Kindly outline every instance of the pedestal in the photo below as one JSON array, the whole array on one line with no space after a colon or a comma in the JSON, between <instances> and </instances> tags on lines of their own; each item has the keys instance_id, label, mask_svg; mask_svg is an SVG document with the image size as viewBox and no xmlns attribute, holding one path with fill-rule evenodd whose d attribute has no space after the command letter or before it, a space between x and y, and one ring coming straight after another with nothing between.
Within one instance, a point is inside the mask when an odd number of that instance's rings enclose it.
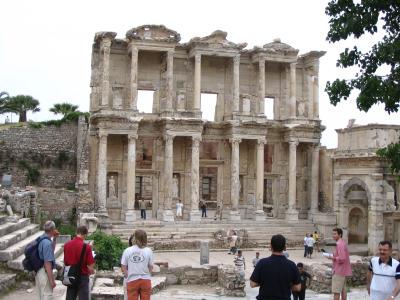
<instances>
[{"instance_id":1,"label":"pedestal","mask_svg":"<svg viewBox=\"0 0 400 300\"><path fill-rule=\"evenodd\" d=\"M255 213L255 221L261 221L266 220L266 216L264 211L260 210L257 210Z\"/></svg>"},{"instance_id":2,"label":"pedestal","mask_svg":"<svg viewBox=\"0 0 400 300\"><path fill-rule=\"evenodd\" d=\"M229 218L229 220L234 221L240 221L241 219L241 217L239 211L230 211Z\"/></svg>"},{"instance_id":3,"label":"pedestal","mask_svg":"<svg viewBox=\"0 0 400 300\"><path fill-rule=\"evenodd\" d=\"M125 222L132 222L136 221L136 214L134 210L129 210L125 212Z\"/></svg>"},{"instance_id":4,"label":"pedestal","mask_svg":"<svg viewBox=\"0 0 400 300\"><path fill-rule=\"evenodd\" d=\"M101 231L107 234L112 234L112 225L110 221L110 219L107 213L101 213L99 212L97 216L99 221L99 223L98 227L100 230Z\"/></svg>"},{"instance_id":5,"label":"pedestal","mask_svg":"<svg viewBox=\"0 0 400 300\"><path fill-rule=\"evenodd\" d=\"M199 211L191 211L190 214L190 221L199 222L201 221L201 216Z\"/></svg>"},{"instance_id":6,"label":"pedestal","mask_svg":"<svg viewBox=\"0 0 400 300\"><path fill-rule=\"evenodd\" d=\"M286 220L293 221L297 221L298 219L298 211L294 209L290 209L286 211Z\"/></svg>"},{"instance_id":7,"label":"pedestal","mask_svg":"<svg viewBox=\"0 0 400 300\"><path fill-rule=\"evenodd\" d=\"M174 222L174 215L172 211L173 210L164 210L162 216L162 220L165 222Z\"/></svg>"}]
</instances>

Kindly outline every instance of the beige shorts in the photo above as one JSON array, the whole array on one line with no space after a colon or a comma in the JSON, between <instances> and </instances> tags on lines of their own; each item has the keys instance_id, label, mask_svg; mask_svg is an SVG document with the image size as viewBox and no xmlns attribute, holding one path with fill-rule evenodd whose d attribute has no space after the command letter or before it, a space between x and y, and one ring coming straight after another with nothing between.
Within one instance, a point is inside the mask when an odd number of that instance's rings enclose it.
<instances>
[{"instance_id":1,"label":"beige shorts","mask_svg":"<svg viewBox=\"0 0 400 300\"><path fill-rule=\"evenodd\" d=\"M346 289L346 278L347 277L335 274L334 274L332 278L332 293L339 294L345 289Z\"/></svg>"}]
</instances>

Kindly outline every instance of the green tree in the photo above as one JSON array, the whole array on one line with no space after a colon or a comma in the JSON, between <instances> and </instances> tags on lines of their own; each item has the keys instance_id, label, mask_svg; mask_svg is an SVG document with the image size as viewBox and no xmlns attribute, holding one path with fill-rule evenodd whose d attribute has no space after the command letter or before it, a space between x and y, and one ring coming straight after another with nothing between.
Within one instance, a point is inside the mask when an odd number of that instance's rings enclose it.
<instances>
[{"instance_id":1,"label":"green tree","mask_svg":"<svg viewBox=\"0 0 400 300\"><path fill-rule=\"evenodd\" d=\"M7 92L3 91L1 92L0 93L0 101L3 101L9 98L9 94Z\"/></svg>"},{"instance_id":2,"label":"green tree","mask_svg":"<svg viewBox=\"0 0 400 300\"><path fill-rule=\"evenodd\" d=\"M326 38L331 44L352 36L357 39L362 38L369 38L363 34L373 35L379 32L384 36L366 51L359 50L356 44L352 49L347 48L341 53L336 65L341 68L352 68L356 70L353 78L347 80L343 79L336 79L332 83L328 81L325 90L329 96L331 104L336 105L343 99L347 100L353 90L359 91L356 101L358 109L366 112L375 104L383 103L385 111L389 113L398 112L400 101L400 0L363 0L359 1L347 0L333 0L328 3L325 12L330 18L329 24L330 28ZM395 143L377 151L377 155L388 160L394 173L400 173L400 143Z\"/></svg>"},{"instance_id":3,"label":"green tree","mask_svg":"<svg viewBox=\"0 0 400 300\"><path fill-rule=\"evenodd\" d=\"M19 95L8 98L3 104L1 109L1 113L5 113L9 112L14 113L19 115L19 122L26 122L27 120L27 112L29 111L36 112L40 111L39 105L39 101L28 95Z\"/></svg>"},{"instance_id":4,"label":"green tree","mask_svg":"<svg viewBox=\"0 0 400 300\"><path fill-rule=\"evenodd\" d=\"M79 106L68 103L58 103L48 110L51 112L52 112L57 115L58 114L62 114L64 118L65 117L72 112L73 112L77 111L78 107Z\"/></svg>"}]
</instances>

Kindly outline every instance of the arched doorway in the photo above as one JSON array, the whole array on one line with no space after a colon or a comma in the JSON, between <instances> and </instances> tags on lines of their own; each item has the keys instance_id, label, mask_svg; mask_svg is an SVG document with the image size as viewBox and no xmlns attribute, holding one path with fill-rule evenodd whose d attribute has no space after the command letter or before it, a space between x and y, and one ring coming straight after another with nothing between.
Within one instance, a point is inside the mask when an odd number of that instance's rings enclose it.
<instances>
[{"instance_id":1,"label":"arched doorway","mask_svg":"<svg viewBox=\"0 0 400 300\"><path fill-rule=\"evenodd\" d=\"M363 243L367 243L368 241L368 217L366 213L364 213L362 209L358 207L355 207L350 210L349 215L348 230L349 228L348 238L348 242L351 243L356 243L358 244Z\"/></svg>"}]
</instances>

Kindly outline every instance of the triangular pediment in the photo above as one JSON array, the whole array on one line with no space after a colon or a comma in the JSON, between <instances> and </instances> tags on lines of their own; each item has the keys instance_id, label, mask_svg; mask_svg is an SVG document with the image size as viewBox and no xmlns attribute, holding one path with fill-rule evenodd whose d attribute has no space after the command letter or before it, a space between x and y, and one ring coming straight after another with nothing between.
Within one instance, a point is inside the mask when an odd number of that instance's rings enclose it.
<instances>
[{"instance_id":1,"label":"triangular pediment","mask_svg":"<svg viewBox=\"0 0 400 300\"><path fill-rule=\"evenodd\" d=\"M180 41L180 34L173 30L169 29L163 25L143 25L138 27L130 29L126 34L126 38L129 40L137 40L154 41L158 42L177 43Z\"/></svg>"}]
</instances>

